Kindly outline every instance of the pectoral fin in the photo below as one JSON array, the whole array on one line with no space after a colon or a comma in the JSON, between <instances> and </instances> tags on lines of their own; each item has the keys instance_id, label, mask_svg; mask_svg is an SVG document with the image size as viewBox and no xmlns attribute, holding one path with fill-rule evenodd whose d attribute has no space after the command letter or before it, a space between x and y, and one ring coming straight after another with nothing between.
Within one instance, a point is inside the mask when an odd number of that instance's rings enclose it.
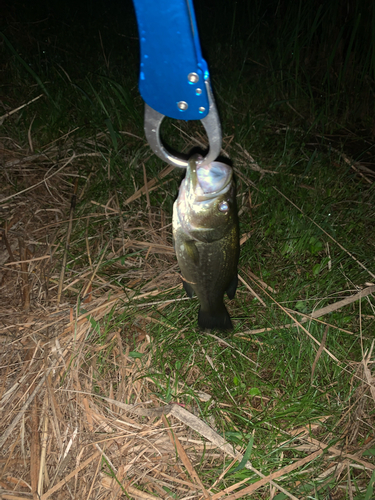
<instances>
[{"instance_id":1,"label":"pectoral fin","mask_svg":"<svg viewBox=\"0 0 375 500\"><path fill-rule=\"evenodd\" d=\"M183 287L187 294L189 298L192 298L194 295L194 290L192 286L187 282L184 279L183 281Z\"/></svg>"},{"instance_id":2,"label":"pectoral fin","mask_svg":"<svg viewBox=\"0 0 375 500\"><path fill-rule=\"evenodd\" d=\"M200 265L199 264L199 253L198 249L194 240L189 240L184 242L184 249L187 255L189 260L196 266Z\"/></svg>"},{"instance_id":3,"label":"pectoral fin","mask_svg":"<svg viewBox=\"0 0 375 500\"><path fill-rule=\"evenodd\" d=\"M226 293L229 299L233 299L235 295L238 283L238 276L236 273L231 282L226 290Z\"/></svg>"}]
</instances>

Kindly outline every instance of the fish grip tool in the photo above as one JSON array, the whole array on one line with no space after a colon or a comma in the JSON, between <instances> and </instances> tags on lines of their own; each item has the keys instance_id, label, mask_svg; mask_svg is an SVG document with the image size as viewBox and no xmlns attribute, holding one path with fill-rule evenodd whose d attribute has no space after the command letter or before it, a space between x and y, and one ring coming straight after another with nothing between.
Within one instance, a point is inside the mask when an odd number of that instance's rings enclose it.
<instances>
[{"instance_id":1,"label":"fish grip tool","mask_svg":"<svg viewBox=\"0 0 375 500\"><path fill-rule=\"evenodd\" d=\"M147 140L154 153L168 163L180 168L187 168L188 161L184 155L173 152L161 139L160 129L164 116L181 120L200 120L205 128L209 141L209 149L201 164L207 164L215 160L220 153L222 140L221 125L211 88L208 67L202 56L192 0L133 0L138 24L140 47L140 63L139 86L140 93L145 103L144 128Z\"/></svg>"}]
</instances>

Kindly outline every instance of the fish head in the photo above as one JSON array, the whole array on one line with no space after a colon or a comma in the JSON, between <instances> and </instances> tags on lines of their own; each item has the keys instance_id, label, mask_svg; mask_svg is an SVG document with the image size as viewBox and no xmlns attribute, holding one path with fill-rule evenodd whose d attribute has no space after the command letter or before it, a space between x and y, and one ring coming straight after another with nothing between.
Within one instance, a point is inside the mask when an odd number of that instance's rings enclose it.
<instances>
[{"instance_id":1,"label":"fish head","mask_svg":"<svg viewBox=\"0 0 375 500\"><path fill-rule=\"evenodd\" d=\"M193 239L206 242L215 241L222 238L228 232L228 227L236 224L237 216L232 168L224 163L216 161L205 165L200 165L201 157L195 156L189 160L185 179L181 183L179 195L176 201L179 219L184 231L190 235Z\"/></svg>"}]
</instances>

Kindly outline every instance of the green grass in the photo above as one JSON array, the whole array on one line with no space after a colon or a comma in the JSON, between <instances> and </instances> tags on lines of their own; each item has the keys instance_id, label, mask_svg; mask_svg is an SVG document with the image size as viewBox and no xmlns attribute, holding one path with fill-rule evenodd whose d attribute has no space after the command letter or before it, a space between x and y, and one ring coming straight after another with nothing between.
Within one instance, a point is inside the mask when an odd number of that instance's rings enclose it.
<instances>
[{"instance_id":1,"label":"green grass","mask_svg":"<svg viewBox=\"0 0 375 500\"><path fill-rule=\"evenodd\" d=\"M342 298L375 281L375 188L345 162L347 157L374 165L373 122L374 111L375 47L374 30L368 32L369 20L375 19L375 8L371 2L350 3L351 17L346 19L339 2L315 9L315 3L294 2L281 13L274 2L267 9L258 0L251 5L220 2L216 9L196 5L202 44L208 59L223 126L225 147L240 174L237 178L241 233L252 233L241 249L240 274L267 305L263 306L241 283L235 299L228 305L236 328L221 341L196 329L198 301L175 301L185 296L178 285L174 257L164 255L147 257L144 249L111 256L107 243L121 238L122 219L133 229L126 234L133 239L149 241L171 221L172 207L182 175L178 170L169 175L150 195L151 211L144 196L125 206L123 202L144 184L143 163L149 180L156 178L165 165L151 154L143 138L143 105L137 90L138 54L135 23L129 4L115 23L108 12L102 19L99 6L92 6L79 32L72 33L71 6L61 4L59 15L64 21L53 31L53 21L35 26L20 18L26 30L18 39L16 21L3 28L5 38L0 50L3 78L0 90L4 114L41 93L46 96L3 121L1 136L11 137L25 149L30 125L35 152L41 151L54 140L63 155L68 144L60 138L69 133L69 148L99 155L79 166L79 195L66 273L68 282L102 260L97 272L103 282L94 281L98 295L112 293L110 285L141 295L143 286L170 268L170 276L154 285L161 290L157 297L147 297L105 317L99 326L94 321L91 341L103 344L119 328L134 357L137 353L136 322L152 319L144 328L151 337L152 366L146 374L152 381L153 396L164 403L180 402L192 407L231 443L247 448L253 438L249 461L265 475L306 456L292 430L316 425L310 435L327 444L347 445L348 453L356 453L373 438L374 406L358 366L374 340L374 298L370 295L322 318L330 324L325 347L337 360L323 352L310 379L318 347L299 326L283 327L292 321L280 306L294 310L297 319ZM347 473L318 477L328 466L327 454L289 474L281 484L298 498L327 499L329 492L347 484ZM195 145L183 132L195 137L202 129L196 124L179 123L179 132L167 121L163 133L178 150ZM351 468L349 474L356 500L372 498L373 477L367 471ZM244 468L227 473L219 488L227 487L245 478L259 477ZM110 369L111 346L96 357L95 365L104 381ZM325 325L314 321L302 324L319 343L323 340ZM213 483L222 469L197 468L202 480ZM247 276L250 270L276 291L266 293ZM123 215L102 208L117 195ZM246 149L261 168L274 173L256 171L242 153ZM350 431L357 416L363 420L356 435ZM64 298L75 305L77 294L72 290ZM171 227L167 226L164 243L171 244ZM367 389L366 398L357 400L361 388ZM208 402L198 395L201 391L212 396ZM269 498L264 490L251 498ZM350 498L343 489L341 498ZM92 254L87 254L86 238ZM374 464L373 455L365 459Z\"/></svg>"}]
</instances>

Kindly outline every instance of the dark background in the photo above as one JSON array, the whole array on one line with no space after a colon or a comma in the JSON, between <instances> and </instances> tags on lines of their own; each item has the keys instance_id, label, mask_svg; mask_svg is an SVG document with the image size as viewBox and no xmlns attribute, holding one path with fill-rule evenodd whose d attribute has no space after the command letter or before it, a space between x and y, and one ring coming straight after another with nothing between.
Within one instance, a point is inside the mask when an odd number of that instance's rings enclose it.
<instances>
[{"instance_id":1,"label":"dark background","mask_svg":"<svg viewBox=\"0 0 375 500\"><path fill-rule=\"evenodd\" d=\"M233 106L240 114L234 120L246 125L246 114L262 112L272 113L277 107L277 116L290 123L326 134L348 129L358 135L373 139L375 131L375 2L371 0L340 0L325 2L314 0L280 0L256 1L198 0L194 2L203 53L209 65L214 91L219 96L219 106L225 131L227 117L232 122L235 116L227 116ZM137 26L132 2L128 0L118 1L91 0L87 1L64 1L40 0L32 2L6 0L0 12L0 29L16 52L44 82L53 95L53 84L57 85L57 74L65 72L73 82L83 88L80 82L85 78L93 82L98 75L113 79L126 88L141 110L142 105L137 90L139 56ZM16 57L4 40L0 39L0 99L12 106L25 97L33 79L22 67L16 76L12 67ZM226 102L225 109L220 98Z\"/></svg>"}]
</instances>

